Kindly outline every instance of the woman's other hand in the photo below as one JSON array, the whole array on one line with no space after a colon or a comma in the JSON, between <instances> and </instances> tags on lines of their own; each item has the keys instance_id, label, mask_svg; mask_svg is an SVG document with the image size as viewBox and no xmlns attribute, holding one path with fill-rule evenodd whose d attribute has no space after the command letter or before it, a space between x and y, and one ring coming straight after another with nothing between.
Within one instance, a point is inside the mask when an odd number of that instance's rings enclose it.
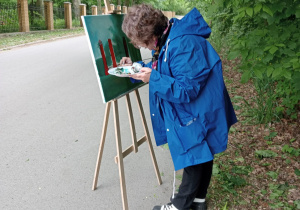
<instances>
[{"instance_id":1,"label":"woman's other hand","mask_svg":"<svg viewBox=\"0 0 300 210\"><path fill-rule=\"evenodd\" d=\"M140 72L136 74L132 75L130 75L130 77L137 80L141 80L146 83L149 82L150 77L152 70L153 69L146 67L142 67L144 68L141 68Z\"/></svg>"},{"instance_id":2,"label":"woman's other hand","mask_svg":"<svg viewBox=\"0 0 300 210\"><path fill-rule=\"evenodd\" d=\"M120 61L120 65L129 66L127 65L132 65L132 61L131 58L127 57L123 57Z\"/></svg>"}]
</instances>

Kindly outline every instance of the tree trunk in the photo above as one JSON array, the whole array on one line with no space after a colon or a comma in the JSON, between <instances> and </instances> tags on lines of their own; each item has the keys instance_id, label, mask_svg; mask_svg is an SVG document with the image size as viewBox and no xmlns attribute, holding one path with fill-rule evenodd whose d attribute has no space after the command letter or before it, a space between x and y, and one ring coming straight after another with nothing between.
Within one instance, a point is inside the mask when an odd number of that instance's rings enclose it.
<instances>
[{"instance_id":1,"label":"tree trunk","mask_svg":"<svg viewBox=\"0 0 300 210\"><path fill-rule=\"evenodd\" d=\"M79 5L81 4L81 0L72 0L72 9L74 9L74 13L76 18L80 18L80 10Z\"/></svg>"},{"instance_id":2,"label":"tree trunk","mask_svg":"<svg viewBox=\"0 0 300 210\"><path fill-rule=\"evenodd\" d=\"M97 0L97 11L98 15L101 15L102 13L102 5L101 0Z\"/></svg>"},{"instance_id":3,"label":"tree trunk","mask_svg":"<svg viewBox=\"0 0 300 210\"><path fill-rule=\"evenodd\" d=\"M37 0L36 4L37 10L42 17L44 17L44 4L43 0Z\"/></svg>"}]
</instances>

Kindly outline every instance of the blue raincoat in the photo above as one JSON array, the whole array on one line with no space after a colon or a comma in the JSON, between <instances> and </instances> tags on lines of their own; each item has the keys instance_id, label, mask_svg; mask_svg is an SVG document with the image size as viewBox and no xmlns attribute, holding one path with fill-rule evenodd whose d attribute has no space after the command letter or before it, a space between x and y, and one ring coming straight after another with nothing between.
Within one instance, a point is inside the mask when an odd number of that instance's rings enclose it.
<instances>
[{"instance_id":1,"label":"blue raincoat","mask_svg":"<svg viewBox=\"0 0 300 210\"><path fill-rule=\"evenodd\" d=\"M161 50L158 61L157 71L152 70L149 83L149 93L150 113L156 142L157 146L168 143L175 169L176 170L213 160L214 154L222 152L227 148L228 134L230 126L237 122L236 116L233 109L228 93L224 84L222 73L222 66L220 58L211 45L206 39L210 36L211 31L209 27L198 10L195 8L180 20L174 18L170 20L172 27L168 37L166 43ZM151 62L143 66L151 67Z\"/></svg>"}]
</instances>

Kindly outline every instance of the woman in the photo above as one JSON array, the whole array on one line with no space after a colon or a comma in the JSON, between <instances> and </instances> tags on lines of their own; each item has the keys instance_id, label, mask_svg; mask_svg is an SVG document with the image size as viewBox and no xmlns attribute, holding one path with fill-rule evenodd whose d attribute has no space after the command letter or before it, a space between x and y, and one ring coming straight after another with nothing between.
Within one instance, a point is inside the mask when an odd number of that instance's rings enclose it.
<instances>
[{"instance_id":1,"label":"woman","mask_svg":"<svg viewBox=\"0 0 300 210\"><path fill-rule=\"evenodd\" d=\"M174 189L171 203L161 206L155 206L152 210L160 210L191 209L198 210L207 209L205 199L212 172L214 154L222 152L227 148L228 133L230 126L237 122L233 108L223 80L221 59L207 40L211 32L209 27L197 9L195 8L180 20L174 18L169 21L161 12L148 5L143 4L134 6L130 9L124 19L122 27L124 32L135 46L148 48L153 51L152 62L145 64L141 62L143 66L141 73L130 76L134 79L149 83L149 98L151 117L155 139L158 146L168 142L175 170L184 169L183 173L182 182L179 188L178 194L174 197ZM119 63L132 64L131 58L123 58Z\"/></svg>"}]
</instances>

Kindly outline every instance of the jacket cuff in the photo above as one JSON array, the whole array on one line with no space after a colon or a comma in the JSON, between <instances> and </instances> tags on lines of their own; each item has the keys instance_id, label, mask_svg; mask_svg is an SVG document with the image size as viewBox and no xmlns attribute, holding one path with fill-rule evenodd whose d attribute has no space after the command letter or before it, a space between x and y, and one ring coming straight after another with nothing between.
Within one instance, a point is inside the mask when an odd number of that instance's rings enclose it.
<instances>
[{"instance_id":1,"label":"jacket cuff","mask_svg":"<svg viewBox=\"0 0 300 210\"><path fill-rule=\"evenodd\" d=\"M132 84L133 83L138 83L142 82L142 80L138 80L131 78L129 78Z\"/></svg>"}]
</instances>

